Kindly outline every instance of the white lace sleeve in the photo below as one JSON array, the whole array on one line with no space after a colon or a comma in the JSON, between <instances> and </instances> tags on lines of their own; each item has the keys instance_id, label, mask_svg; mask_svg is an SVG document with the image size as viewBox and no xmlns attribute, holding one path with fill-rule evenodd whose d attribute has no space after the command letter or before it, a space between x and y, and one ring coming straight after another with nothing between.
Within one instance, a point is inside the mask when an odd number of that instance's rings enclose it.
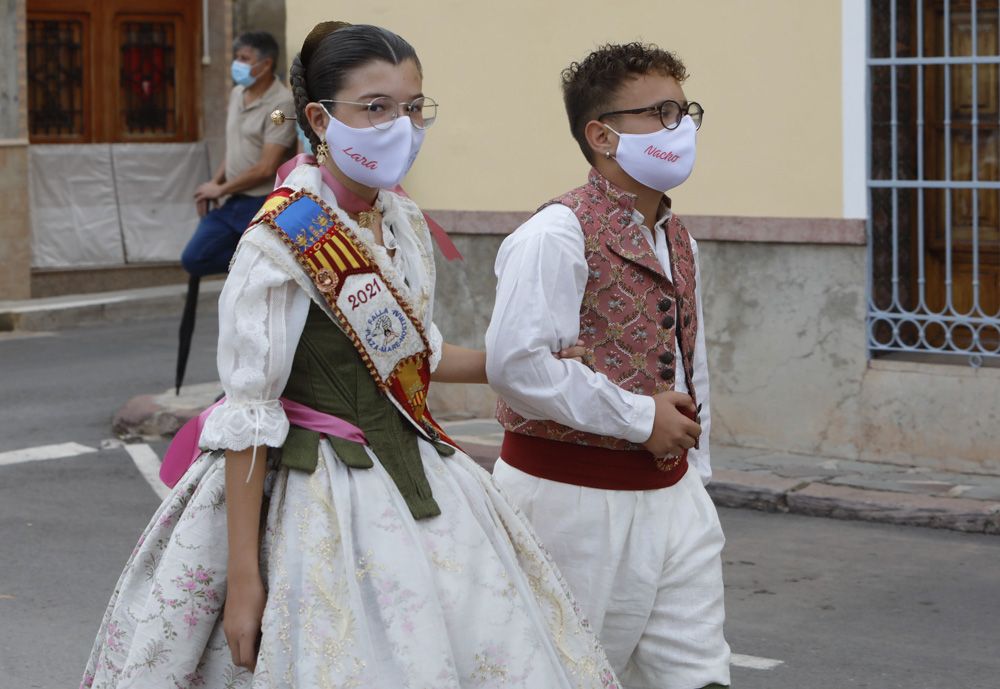
<instances>
[{"instance_id":1,"label":"white lace sleeve","mask_svg":"<svg viewBox=\"0 0 1000 689\"><path fill-rule=\"evenodd\" d=\"M426 334L430 345L431 352L429 366L432 373L436 370L442 357L443 337L435 323L431 322Z\"/></svg>"},{"instance_id":2,"label":"white lace sleeve","mask_svg":"<svg viewBox=\"0 0 1000 689\"><path fill-rule=\"evenodd\" d=\"M244 241L240 247L220 296L219 315L218 370L227 398L207 419L200 441L201 449L224 449L239 450L254 446L280 447L284 442L290 425L278 399L288 380L294 356L308 313L310 298L287 272L255 243Z\"/></svg>"}]
</instances>

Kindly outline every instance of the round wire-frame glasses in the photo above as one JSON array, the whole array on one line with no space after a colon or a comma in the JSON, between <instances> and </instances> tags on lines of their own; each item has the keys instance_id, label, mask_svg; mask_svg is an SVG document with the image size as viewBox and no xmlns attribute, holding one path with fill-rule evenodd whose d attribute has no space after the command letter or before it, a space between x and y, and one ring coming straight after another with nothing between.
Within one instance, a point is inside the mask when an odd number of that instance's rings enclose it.
<instances>
[{"instance_id":1,"label":"round wire-frame glasses","mask_svg":"<svg viewBox=\"0 0 1000 689\"><path fill-rule=\"evenodd\" d=\"M595 118L599 121L606 117L624 114L641 114L651 112L657 112L662 125L666 130L672 130L677 128L685 115L689 115L696 126L696 130L700 128L703 120L704 110L698 102L690 102L684 105L672 100L666 100L655 105L638 108L606 112Z\"/></svg>"},{"instance_id":2,"label":"round wire-frame glasses","mask_svg":"<svg viewBox=\"0 0 1000 689\"><path fill-rule=\"evenodd\" d=\"M366 102L328 99L317 101L322 104L347 104L361 106L366 110L371 125L377 129L383 130L391 127L403 108L415 128L422 129L427 129L433 124L437 116L438 103L434 99L427 97L419 97L408 103L400 103L388 96L380 96Z\"/></svg>"}]
</instances>

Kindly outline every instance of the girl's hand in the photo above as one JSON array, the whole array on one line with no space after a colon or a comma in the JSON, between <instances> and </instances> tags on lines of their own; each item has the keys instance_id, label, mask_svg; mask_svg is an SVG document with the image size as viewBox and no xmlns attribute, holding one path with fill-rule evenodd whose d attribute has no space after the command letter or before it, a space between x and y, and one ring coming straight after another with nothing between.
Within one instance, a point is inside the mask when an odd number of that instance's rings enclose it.
<instances>
[{"instance_id":1,"label":"girl's hand","mask_svg":"<svg viewBox=\"0 0 1000 689\"><path fill-rule=\"evenodd\" d=\"M231 571L227 584L227 590L223 620L224 631L232 656L233 664L251 671L255 670L262 617L266 601L266 593L259 573L254 571L243 574Z\"/></svg>"},{"instance_id":2,"label":"girl's hand","mask_svg":"<svg viewBox=\"0 0 1000 689\"><path fill-rule=\"evenodd\" d=\"M553 353L556 358L573 360L582 363L584 363L583 359L588 351L582 340L578 340L575 345Z\"/></svg>"}]
</instances>

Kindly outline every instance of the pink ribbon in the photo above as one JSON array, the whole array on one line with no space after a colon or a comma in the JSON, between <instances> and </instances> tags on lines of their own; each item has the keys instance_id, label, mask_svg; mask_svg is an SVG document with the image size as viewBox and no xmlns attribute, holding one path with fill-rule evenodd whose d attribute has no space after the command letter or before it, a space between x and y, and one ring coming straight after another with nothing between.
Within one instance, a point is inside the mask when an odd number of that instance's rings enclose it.
<instances>
[{"instance_id":1,"label":"pink ribbon","mask_svg":"<svg viewBox=\"0 0 1000 689\"><path fill-rule=\"evenodd\" d=\"M302 164L317 166L320 170L324 182L334 193L341 208L350 213L356 214L371 209L371 204L366 202L338 181L327 168L316 161L315 157L309 154L302 153L291 159L278 168L275 183L275 189L281 185L293 169ZM440 225L427 214L422 213L434 238L446 260L463 260L463 257L446 232ZM401 186L397 185L392 191L405 197L410 198Z\"/></svg>"},{"instance_id":2,"label":"pink ribbon","mask_svg":"<svg viewBox=\"0 0 1000 689\"><path fill-rule=\"evenodd\" d=\"M213 410L224 402L224 397L190 420L176 433L169 446L163 460L159 474L162 481L172 489L201 453L199 442L205 422ZM367 445L366 437L361 429L340 418L320 412L300 403L281 397L279 401L283 407L290 424L329 436Z\"/></svg>"}]
</instances>

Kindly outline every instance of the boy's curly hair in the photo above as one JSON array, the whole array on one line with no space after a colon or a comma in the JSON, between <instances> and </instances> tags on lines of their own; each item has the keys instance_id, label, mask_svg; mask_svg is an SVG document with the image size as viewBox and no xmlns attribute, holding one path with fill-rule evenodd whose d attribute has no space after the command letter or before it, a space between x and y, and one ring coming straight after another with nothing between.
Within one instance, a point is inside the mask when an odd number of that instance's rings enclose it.
<instances>
[{"instance_id":1,"label":"boy's curly hair","mask_svg":"<svg viewBox=\"0 0 1000 689\"><path fill-rule=\"evenodd\" d=\"M609 108L612 101L623 83L630 78L654 73L672 77L681 83L688 77L685 66L677 56L654 45L637 42L624 44L606 44L593 51L580 62L574 62L561 73L563 96L571 132L588 162L593 163L593 154L585 138L584 130L587 123Z\"/></svg>"}]
</instances>

